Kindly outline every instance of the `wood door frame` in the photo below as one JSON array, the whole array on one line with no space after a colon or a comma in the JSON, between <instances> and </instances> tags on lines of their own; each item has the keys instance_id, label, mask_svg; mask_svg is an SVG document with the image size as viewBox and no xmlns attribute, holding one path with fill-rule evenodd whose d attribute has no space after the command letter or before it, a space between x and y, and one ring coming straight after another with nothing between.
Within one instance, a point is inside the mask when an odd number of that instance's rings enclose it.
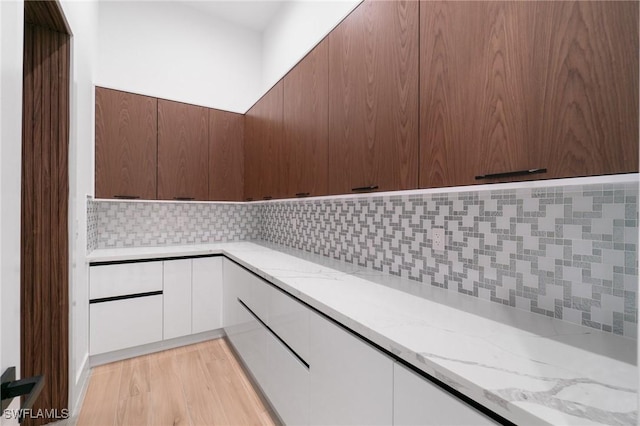
<instances>
[{"instance_id":1,"label":"wood door frame","mask_svg":"<svg viewBox=\"0 0 640 426\"><path fill-rule=\"evenodd\" d=\"M58 1L28 1L24 3L23 93L21 211L21 311L20 315L21 341L21 376L26 377L43 374L45 378L44 388L32 408L51 410L60 418L68 408L69 386L69 249L68 225L69 173L70 84L70 30ZM26 418L25 424L43 424L53 420L44 418L32 419Z\"/></svg>"}]
</instances>

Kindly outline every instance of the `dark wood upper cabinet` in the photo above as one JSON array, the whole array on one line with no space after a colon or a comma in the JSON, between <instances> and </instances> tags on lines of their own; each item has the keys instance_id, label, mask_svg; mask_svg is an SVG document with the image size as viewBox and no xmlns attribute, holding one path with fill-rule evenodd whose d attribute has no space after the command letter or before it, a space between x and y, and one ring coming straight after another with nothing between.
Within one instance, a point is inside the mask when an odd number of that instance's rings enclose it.
<instances>
[{"instance_id":1,"label":"dark wood upper cabinet","mask_svg":"<svg viewBox=\"0 0 640 426\"><path fill-rule=\"evenodd\" d=\"M244 115L213 109L209 109L209 200L216 201L242 201L244 190Z\"/></svg>"},{"instance_id":2,"label":"dark wood upper cabinet","mask_svg":"<svg viewBox=\"0 0 640 426\"><path fill-rule=\"evenodd\" d=\"M535 106L533 116L536 120L532 137L532 157L538 166L548 168L548 176L553 178L607 174L638 171L638 130L639 28L638 23L639 3L619 1L535 2L531 5L535 24L530 48L532 77L528 86L528 94Z\"/></svg>"},{"instance_id":3,"label":"dark wood upper cabinet","mask_svg":"<svg viewBox=\"0 0 640 426\"><path fill-rule=\"evenodd\" d=\"M284 153L288 167L288 180L286 190L286 197L327 195L328 139L328 43L326 39L318 45L284 77Z\"/></svg>"},{"instance_id":4,"label":"dark wood upper cabinet","mask_svg":"<svg viewBox=\"0 0 640 426\"><path fill-rule=\"evenodd\" d=\"M157 99L125 92L96 87L95 134L95 198L129 198L156 199L157 125Z\"/></svg>"},{"instance_id":5,"label":"dark wood upper cabinet","mask_svg":"<svg viewBox=\"0 0 640 426\"><path fill-rule=\"evenodd\" d=\"M208 128L209 112L207 108L188 104L164 100L158 100L158 199L173 200L208 200L208 161L209 157L208 146Z\"/></svg>"},{"instance_id":6,"label":"dark wood upper cabinet","mask_svg":"<svg viewBox=\"0 0 640 426\"><path fill-rule=\"evenodd\" d=\"M592 175L638 171L638 3L632 2L439 2L423 1L421 5L420 168L420 187L436 187L505 181ZM546 173L479 179L475 177L546 168Z\"/></svg>"},{"instance_id":7,"label":"dark wood upper cabinet","mask_svg":"<svg viewBox=\"0 0 640 426\"><path fill-rule=\"evenodd\" d=\"M246 114L245 119L245 199L258 200L274 198L281 198L285 196L284 186L287 181L288 170L282 153L283 125L283 81L281 80L268 91Z\"/></svg>"},{"instance_id":8,"label":"dark wood upper cabinet","mask_svg":"<svg viewBox=\"0 0 640 426\"><path fill-rule=\"evenodd\" d=\"M328 38L329 42L329 193L350 193L356 188L375 187L379 190L398 190L416 188L418 184L418 121L419 3L414 1L365 1L331 32Z\"/></svg>"}]
</instances>

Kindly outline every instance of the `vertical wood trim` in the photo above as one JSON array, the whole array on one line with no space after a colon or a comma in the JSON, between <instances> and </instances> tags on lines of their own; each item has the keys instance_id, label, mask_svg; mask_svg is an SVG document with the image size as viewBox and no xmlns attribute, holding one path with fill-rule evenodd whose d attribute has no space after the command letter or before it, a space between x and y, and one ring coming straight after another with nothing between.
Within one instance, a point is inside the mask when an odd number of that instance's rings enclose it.
<instances>
[{"instance_id":1,"label":"vertical wood trim","mask_svg":"<svg viewBox=\"0 0 640 426\"><path fill-rule=\"evenodd\" d=\"M68 406L68 174L70 43L68 35L30 24L25 24L24 41L22 191L21 208L21 376L26 377L41 374L45 376L45 386L33 408L62 410ZM26 419L24 425L38 425L46 423L47 419Z\"/></svg>"}]
</instances>

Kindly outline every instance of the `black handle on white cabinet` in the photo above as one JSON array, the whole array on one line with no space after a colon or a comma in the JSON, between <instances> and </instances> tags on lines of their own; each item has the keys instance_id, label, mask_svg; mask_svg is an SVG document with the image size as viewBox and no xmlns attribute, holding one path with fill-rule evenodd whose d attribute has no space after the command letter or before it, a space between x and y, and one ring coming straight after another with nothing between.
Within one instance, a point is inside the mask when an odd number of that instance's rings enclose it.
<instances>
[{"instance_id":1,"label":"black handle on white cabinet","mask_svg":"<svg viewBox=\"0 0 640 426\"><path fill-rule=\"evenodd\" d=\"M367 186L352 188L352 192L361 192L377 190L379 187L376 185L370 185L372 186Z\"/></svg>"},{"instance_id":2,"label":"black handle on white cabinet","mask_svg":"<svg viewBox=\"0 0 640 426\"><path fill-rule=\"evenodd\" d=\"M117 199L132 200L136 199L140 199L140 196L134 195L118 194L113 196L115 197L113 198Z\"/></svg>"},{"instance_id":3,"label":"black handle on white cabinet","mask_svg":"<svg viewBox=\"0 0 640 426\"><path fill-rule=\"evenodd\" d=\"M174 197L173 199L177 201L192 201L196 199L193 197Z\"/></svg>"},{"instance_id":4,"label":"black handle on white cabinet","mask_svg":"<svg viewBox=\"0 0 640 426\"><path fill-rule=\"evenodd\" d=\"M22 413L31 408L43 389L45 380L42 375L16 380L15 379L16 371L15 367L10 367L2 374L0 387L2 412L4 412L15 397L26 395L26 397L21 405L18 420L21 423L23 419Z\"/></svg>"},{"instance_id":5,"label":"black handle on white cabinet","mask_svg":"<svg viewBox=\"0 0 640 426\"><path fill-rule=\"evenodd\" d=\"M476 180L488 179L501 178L511 177L524 176L543 173L547 172L547 168L536 168L534 169L523 170L489 174L476 176L475 177Z\"/></svg>"}]
</instances>

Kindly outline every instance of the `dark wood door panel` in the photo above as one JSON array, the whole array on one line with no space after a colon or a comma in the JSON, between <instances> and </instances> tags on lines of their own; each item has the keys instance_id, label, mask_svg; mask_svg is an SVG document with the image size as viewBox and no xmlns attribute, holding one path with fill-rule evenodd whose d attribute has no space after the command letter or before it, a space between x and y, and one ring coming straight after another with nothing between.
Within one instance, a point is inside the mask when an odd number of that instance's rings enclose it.
<instances>
[{"instance_id":1,"label":"dark wood door panel","mask_svg":"<svg viewBox=\"0 0 640 426\"><path fill-rule=\"evenodd\" d=\"M475 176L526 169L529 163L527 143L531 125L528 120L532 112L527 106L528 101L525 82L532 78L530 68L527 11L532 8L528 4L515 2L425 2L421 2L421 48L420 187L431 187L476 184Z\"/></svg>"},{"instance_id":2,"label":"dark wood door panel","mask_svg":"<svg viewBox=\"0 0 640 426\"><path fill-rule=\"evenodd\" d=\"M283 81L281 80L268 91L245 115L245 197L254 200L261 200L267 198L280 198L285 196L284 184L287 180L287 167L282 152L283 124Z\"/></svg>"},{"instance_id":3,"label":"dark wood door panel","mask_svg":"<svg viewBox=\"0 0 640 426\"><path fill-rule=\"evenodd\" d=\"M150 97L114 90L96 87L95 182L95 194L97 198L116 198L127 197L147 199L157 199L157 99Z\"/></svg>"},{"instance_id":4,"label":"dark wood door panel","mask_svg":"<svg viewBox=\"0 0 640 426\"><path fill-rule=\"evenodd\" d=\"M328 139L328 42L326 39L319 44L284 77L284 155L288 164L288 178L286 183L286 197L327 195Z\"/></svg>"},{"instance_id":5,"label":"dark wood door panel","mask_svg":"<svg viewBox=\"0 0 640 426\"><path fill-rule=\"evenodd\" d=\"M44 26L25 23L24 33L22 169L21 184L21 301L20 314L21 348L20 375L24 378L42 374L45 379L44 387L33 406L34 413L39 409L60 411L68 408L69 349L68 258L68 171L70 51L70 35L46 28L52 22L64 22L59 3L44 6L39 2L25 2L25 16L37 24L42 18ZM43 418L27 418L22 424L39 425L49 421ZM46 13L55 15L44 20Z\"/></svg>"},{"instance_id":6,"label":"dark wood door panel","mask_svg":"<svg viewBox=\"0 0 640 426\"><path fill-rule=\"evenodd\" d=\"M638 171L638 14L638 2L605 1L579 2L535 2L535 32L532 52L534 83L530 88L530 95L535 101L538 109L534 115L539 120L532 144L531 155L541 167L548 167L550 177L563 177L593 175Z\"/></svg>"},{"instance_id":7,"label":"dark wood door panel","mask_svg":"<svg viewBox=\"0 0 640 426\"><path fill-rule=\"evenodd\" d=\"M209 200L218 201L242 201L244 190L244 115L218 110L212 108L209 112Z\"/></svg>"},{"instance_id":8,"label":"dark wood door panel","mask_svg":"<svg viewBox=\"0 0 640 426\"><path fill-rule=\"evenodd\" d=\"M418 3L413 1L372 1L363 3L329 34L329 193L350 193L354 187L377 186L379 190L394 190L417 188L418 179Z\"/></svg>"},{"instance_id":9,"label":"dark wood door panel","mask_svg":"<svg viewBox=\"0 0 640 426\"><path fill-rule=\"evenodd\" d=\"M208 125L209 117L207 108L188 104L160 99L158 103L158 199L173 200L208 200L208 161L209 157L208 148Z\"/></svg>"}]
</instances>

